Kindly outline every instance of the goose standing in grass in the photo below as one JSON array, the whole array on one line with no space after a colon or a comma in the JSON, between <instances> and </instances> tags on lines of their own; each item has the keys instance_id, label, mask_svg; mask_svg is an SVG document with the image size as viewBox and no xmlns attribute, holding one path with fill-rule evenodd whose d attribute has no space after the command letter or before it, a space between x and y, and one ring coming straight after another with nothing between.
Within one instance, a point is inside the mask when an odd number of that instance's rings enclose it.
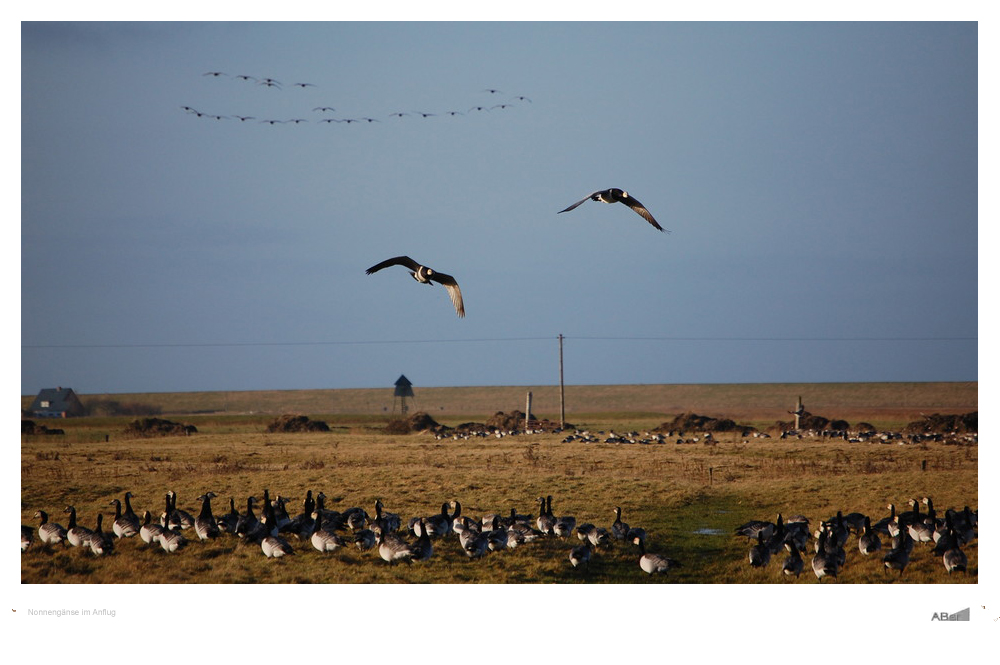
<instances>
[{"instance_id":1,"label":"goose standing in grass","mask_svg":"<svg viewBox=\"0 0 1000 665\"><path fill-rule=\"evenodd\" d=\"M734 531L737 535L745 536L748 540L753 539L757 539L759 534L763 533L764 540L770 538L774 530L774 524L768 521L756 520L751 520L737 527Z\"/></svg>"},{"instance_id":2,"label":"goose standing in grass","mask_svg":"<svg viewBox=\"0 0 1000 665\"><path fill-rule=\"evenodd\" d=\"M954 571L967 573L967 558L965 554L960 548L956 540L950 549L944 552L942 559L945 568L949 575Z\"/></svg>"},{"instance_id":3,"label":"goose standing in grass","mask_svg":"<svg viewBox=\"0 0 1000 665\"><path fill-rule=\"evenodd\" d=\"M499 551L507 548L508 538L508 530L500 525L500 516L494 515L491 526L491 530L485 531L487 538L489 551Z\"/></svg>"},{"instance_id":4,"label":"goose standing in grass","mask_svg":"<svg viewBox=\"0 0 1000 665\"><path fill-rule=\"evenodd\" d=\"M448 513L449 503L446 502L442 504L440 513L421 519L414 526L414 534L420 537L422 530L426 530L432 538L438 538L443 537L452 532L453 517ZM421 529L421 533L416 532Z\"/></svg>"},{"instance_id":5,"label":"goose standing in grass","mask_svg":"<svg viewBox=\"0 0 1000 665\"><path fill-rule=\"evenodd\" d=\"M637 541L645 541L647 535L645 530L641 527L631 527L628 532L626 538L627 542L634 544L638 544Z\"/></svg>"},{"instance_id":6,"label":"goose standing in grass","mask_svg":"<svg viewBox=\"0 0 1000 665\"><path fill-rule=\"evenodd\" d=\"M556 519L552 526L552 533L559 537L568 537L572 532L576 525L576 519L572 516L561 516ZM547 498L547 511L550 516L553 516L552 507L552 497L550 494Z\"/></svg>"},{"instance_id":7,"label":"goose standing in grass","mask_svg":"<svg viewBox=\"0 0 1000 665\"><path fill-rule=\"evenodd\" d=\"M626 541L628 536L629 529L629 525L621 520L622 507L615 507L614 510L616 517L611 526L611 533L616 540L621 541Z\"/></svg>"},{"instance_id":8,"label":"goose standing in grass","mask_svg":"<svg viewBox=\"0 0 1000 665\"><path fill-rule=\"evenodd\" d=\"M45 511L39 510L33 516L40 519L40 523L37 530L39 540L45 545L60 544L64 544L67 536L67 530L60 524L48 521L48 515Z\"/></svg>"},{"instance_id":9,"label":"goose standing in grass","mask_svg":"<svg viewBox=\"0 0 1000 665\"><path fill-rule=\"evenodd\" d=\"M462 513L461 515L462 508L460 502L457 500L453 500L452 503L454 509L450 516L451 520L452 533L458 533L462 523Z\"/></svg>"},{"instance_id":10,"label":"goose standing in grass","mask_svg":"<svg viewBox=\"0 0 1000 665\"><path fill-rule=\"evenodd\" d=\"M124 509L122 515L133 524L137 532L141 525L141 521L139 517L134 511L131 504L131 498L135 498L131 491L127 491L124 495Z\"/></svg>"},{"instance_id":11,"label":"goose standing in grass","mask_svg":"<svg viewBox=\"0 0 1000 665\"><path fill-rule=\"evenodd\" d=\"M170 516L172 524L186 530L194 527L195 520L193 516L186 511L177 508L177 494L172 490L167 492L170 502L171 509Z\"/></svg>"},{"instance_id":12,"label":"goose standing in grass","mask_svg":"<svg viewBox=\"0 0 1000 665\"><path fill-rule=\"evenodd\" d=\"M372 529L363 529L354 534L354 545L361 551L368 551L376 545L377 539L377 535Z\"/></svg>"},{"instance_id":13,"label":"goose standing in grass","mask_svg":"<svg viewBox=\"0 0 1000 665\"><path fill-rule=\"evenodd\" d=\"M607 548L611 546L612 538L610 532L602 527L597 527L588 534L588 541L594 548Z\"/></svg>"},{"instance_id":14,"label":"goose standing in grass","mask_svg":"<svg viewBox=\"0 0 1000 665\"><path fill-rule=\"evenodd\" d=\"M92 531L85 527L77 525L76 518L76 511L74 506L67 506L65 512L69 514L69 518L67 528L67 541L71 546L78 547L86 547L90 535Z\"/></svg>"},{"instance_id":15,"label":"goose standing in grass","mask_svg":"<svg viewBox=\"0 0 1000 665\"><path fill-rule=\"evenodd\" d=\"M412 547L413 554L412 561L425 561L430 559L433 553L433 546L428 529L422 528L421 533L417 541Z\"/></svg>"},{"instance_id":16,"label":"goose standing in grass","mask_svg":"<svg viewBox=\"0 0 1000 665\"><path fill-rule=\"evenodd\" d=\"M892 550L899 549L904 550L908 556L912 552L914 545L914 541L910 534L907 526L905 526L897 514L897 535L893 536L892 541Z\"/></svg>"},{"instance_id":17,"label":"goose standing in grass","mask_svg":"<svg viewBox=\"0 0 1000 665\"><path fill-rule=\"evenodd\" d=\"M508 548L514 549L517 545L536 540L544 535L541 531L532 527L527 522L519 520L515 520L507 527L508 537Z\"/></svg>"},{"instance_id":18,"label":"goose standing in grass","mask_svg":"<svg viewBox=\"0 0 1000 665\"><path fill-rule=\"evenodd\" d=\"M890 511L890 515L879 520L871 526L876 532L891 536L897 535L891 531L894 530L897 523L896 519L895 504L888 504L887 507Z\"/></svg>"},{"instance_id":19,"label":"goose standing in grass","mask_svg":"<svg viewBox=\"0 0 1000 665\"><path fill-rule=\"evenodd\" d=\"M218 538L221 533L217 522L212 513L210 502L212 498L217 497L214 492L210 491L199 497L202 502L202 509L195 521L195 531L201 541Z\"/></svg>"},{"instance_id":20,"label":"goose standing in grass","mask_svg":"<svg viewBox=\"0 0 1000 665\"><path fill-rule=\"evenodd\" d=\"M757 544L752 547L749 551L748 558L750 565L757 568L766 567L769 562L771 554L764 537L764 532L760 531L757 537Z\"/></svg>"},{"instance_id":21,"label":"goose standing in grass","mask_svg":"<svg viewBox=\"0 0 1000 665\"><path fill-rule=\"evenodd\" d=\"M454 277L434 270L419 264L408 256L398 256L381 262L367 269L366 274L370 275L387 267L400 264L410 270L411 277L420 283L430 285L436 282L444 286L459 317L465 317L464 301L458 284Z\"/></svg>"},{"instance_id":22,"label":"goose standing in grass","mask_svg":"<svg viewBox=\"0 0 1000 665\"><path fill-rule=\"evenodd\" d=\"M140 527L139 533L140 537L147 545L160 542L158 541L165 528L159 524L152 521L151 513L148 510L144 512L144 519L143 523Z\"/></svg>"},{"instance_id":23,"label":"goose standing in grass","mask_svg":"<svg viewBox=\"0 0 1000 665\"><path fill-rule=\"evenodd\" d=\"M261 550L267 558L280 558L287 555L294 555L295 553L291 546L285 539L278 535L278 528L274 505L269 503L264 509L264 534L260 541Z\"/></svg>"},{"instance_id":24,"label":"goose standing in grass","mask_svg":"<svg viewBox=\"0 0 1000 665\"><path fill-rule=\"evenodd\" d=\"M164 551L168 553L174 553L186 547L188 542L182 533L180 527L173 529L168 526L163 526L158 538L158 541Z\"/></svg>"},{"instance_id":25,"label":"goose standing in grass","mask_svg":"<svg viewBox=\"0 0 1000 665\"><path fill-rule=\"evenodd\" d=\"M127 517L123 514L122 509L121 501L117 499L113 499L109 505L115 505L115 516L112 525L112 530L115 536L120 539L132 537L138 534L140 524L135 524Z\"/></svg>"},{"instance_id":26,"label":"goose standing in grass","mask_svg":"<svg viewBox=\"0 0 1000 665\"><path fill-rule=\"evenodd\" d=\"M899 547L891 550L883 558L884 567L883 572L890 570L898 570L901 577L909 560L909 551L904 547Z\"/></svg>"},{"instance_id":27,"label":"goose standing in grass","mask_svg":"<svg viewBox=\"0 0 1000 665\"><path fill-rule=\"evenodd\" d=\"M569 560L574 568L585 567L589 570L589 566L592 554L591 544L589 540L587 540L581 545L572 548L569 554Z\"/></svg>"},{"instance_id":28,"label":"goose standing in grass","mask_svg":"<svg viewBox=\"0 0 1000 665\"><path fill-rule=\"evenodd\" d=\"M242 538L246 538L257 529L259 525L259 521L253 511L253 507L256 500L254 496L248 496L247 503L246 512L239 517L234 532L237 537Z\"/></svg>"},{"instance_id":29,"label":"goose standing in grass","mask_svg":"<svg viewBox=\"0 0 1000 665\"><path fill-rule=\"evenodd\" d=\"M812 559L811 563L813 571L816 576L819 583L822 583L822 578L827 577L836 578L838 573L837 557L828 552L828 534L826 530L821 530L817 546L817 550Z\"/></svg>"},{"instance_id":30,"label":"goose standing in grass","mask_svg":"<svg viewBox=\"0 0 1000 665\"><path fill-rule=\"evenodd\" d=\"M341 517L345 525L353 532L359 531L367 527L369 523L369 516L365 510L359 507L351 507L341 513Z\"/></svg>"},{"instance_id":31,"label":"goose standing in grass","mask_svg":"<svg viewBox=\"0 0 1000 665\"><path fill-rule=\"evenodd\" d=\"M463 550L470 559L482 558L489 550L489 532L478 532L473 529L466 529L460 536L460 544L462 544ZM463 543L461 536L465 536L468 534Z\"/></svg>"},{"instance_id":32,"label":"goose standing in grass","mask_svg":"<svg viewBox=\"0 0 1000 665\"><path fill-rule=\"evenodd\" d=\"M803 570L803 562L799 548L793 543L789 543L788 548L790 553L783 563L782 570L783 574L789 576L794 575L797 579Z\"/></svg>"},{"instance_id":33,"label":"goose standing in grass","mask_svg":"<svg viewBox=\"0 0 1000 665\"><path fill-rule=\"evenodd\" d=\"M646 208L636 199L623 190L618 188L608 188L610 189L596 191L586 197L562 210L558 212L561 213L570 211L589 200L608 203L610 204L618 202L625 205L645 219L651 225L659 231L666 231L657 222Z\"/></svg>"},{"instance_id":34,"label":"goose standing in grass","mask_svg":"<svg viewBox=\"0 0 1000 665\"><path fill-rule=\"evenodd\" d=\"M550 510L546 508L546 501L545 497L539 497L540 511L536 523L538 530L547 535L551 535L556 521Z\"/></svg>"},{"instance_id":35,"label":"goose standing in grass","mask_svg":"<svg viewBox=\"0 0 1000 665\"><path fill-rule=\"evenodd\" d=\"M650 553L646 551L644 541L639 541L641 555L639 559L639 567L649 575L665 573L673 569L682 566L679 562L670 558L660 554Z\"/></svg>"},{"instance_id":36,"label":"goose standing in grass","mask_svg":"<svg viewBox=\"0 0 1000 665\"><path fill-rule=\"evenodd\" d=\"M881 541L876 533L872 528L869 516L864 518L863 532L858 541L859 550L863 555L868 556L881 549Z\"/></svg>"},{"instance_id":37,"label":"goose standing in grass","mask_svg":"<svg viewBox=\"0 0 1000 665\"><path fill-rule=\"evenodd\" d=\"M112 553L114 545L113 540L110 534L105 534L102 529L103 513L98 513L96 527L89 536L86 544L95 556L104 556Z\"/></svg>"},{"instance_id":38,"label":"goose standing in grass","mask_svg":"<svg viewBox=\"0 0 1000 665\"><path fill-rule=\"evenodd\" d=\"M340 536L329 531L323 529L323 516L316 510L312 532L310 538L310 542L317 551L322 552L331 552L343 547L346 543Z\"/></svg>"},{"instance_id":39,"label":"goose standing in grass","mask_svg":"<svg viewBox=\"0 0 1000 665\"><path fill-rule=\"evenodd\" d=\"M235 535L237 526L241 517L239 512L235 508L235 502L233 497L230 498L230 512L217 518L217 522L219 529L223 532Z\"/></svg>"},{"instance_id":40,"label":"goose standing in grass","mask_svg":"<svg viewBox=\"0 0 1000 665\"><path fill-rule=\"evenodd\" d=\"M412 546L404 541L398 534L381 531L377 536L378 553L382 559L392 565L401 561L410 564L417 554ZM428 529L423 529L421 534L428 533Z\"/></svg>"},{"instance_id":41,"label":"goose standing in grass","mask_svg":"<svg viewBox=\"0 0 1000 665\"><path fill-rule=\"evenodd\" d=\"M392 532L398 531L401 526L401 519L399 515L394 513L384 511L384 505L380 499L377 499L375 505L376 517L374 523L378 525L380 529Z\"/></svg>"}]
</instances>

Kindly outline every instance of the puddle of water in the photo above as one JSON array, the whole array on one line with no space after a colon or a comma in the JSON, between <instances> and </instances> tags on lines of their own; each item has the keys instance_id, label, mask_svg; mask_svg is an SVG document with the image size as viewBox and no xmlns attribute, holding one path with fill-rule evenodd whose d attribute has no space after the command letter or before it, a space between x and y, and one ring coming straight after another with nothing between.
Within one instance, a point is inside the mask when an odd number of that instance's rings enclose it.
<instances>
[{"instance_id":1,"label":"puddle of water","mask_svg":"<svg viewBox=\"0 0 1000 665\"><path fill-rule=\"evenodd\" d=\"M723 535L723 531L721 529L709 528L705 527L694 530L692 533L698 535Z\"/></svg>"}]
</instances>

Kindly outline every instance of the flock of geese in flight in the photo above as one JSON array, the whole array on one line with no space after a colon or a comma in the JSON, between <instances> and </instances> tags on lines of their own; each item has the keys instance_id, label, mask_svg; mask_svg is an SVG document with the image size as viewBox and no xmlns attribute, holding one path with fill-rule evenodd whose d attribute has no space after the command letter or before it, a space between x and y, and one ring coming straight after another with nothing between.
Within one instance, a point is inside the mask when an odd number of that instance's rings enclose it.
<instances>
[{"instance_id":1,"label":"flock of geese in flight","mask_svg":"<svg viewBox=\"0 0 1000 665\"><path fill-rule=\"evenodd\" d=\"M435 544L454 537L469 560L480 559L490 553L516 548L544 538L568 539L574 534L581 544L567 548L567 557L572 567L588 570L595 552L610 549L615 541L637 547L639 569L651 575L665 573L681 565L672 558L645 551L646 530L621 521L621 507L614 508L615 520L606 529L591 523L578 523L573 515L556 516L552 509L552 496L539 497L539 516L518 514L512 507L509 514L491 513L475 519L463 514L460 501L443 502L440 512L411 518L404 529L400 515L385 511L381 499L374 502L375 517L358 506L339 511L326 508L324 493L307 491L302 512L292 517L287 510L288 499L280 496L273 499L265 488L258 516L256 496L248 496L244 512L237 511L234 498L230 498L228 513L215 517L210 502L218 495L209 491L197 498L202 507L197 516L177 507L177 493L167 491L163 510L156 520L147 509L141 518L132 510L132 492L110 502L116 508L109 532L104 529L104 514L98 513L94 529L78 524L75 506L67 506L68 526L52 522L45 511L37 511L37 538L45 548L67 546L83 549L98 558L114 554L116 541L137 536L148 546L172 554L184 550L192 540L213 541L227 534L249 545L259 546L264 556L274 560L297 553L292 543L307 543L322 554L352 546L361 551L374 550L388 564L424 562L433 556ZM21 525L21 552L25 551L35 542L34 528Z\"/></svg>"},{"instance_id":2,"label":"flock of geese in flight","mask_svg":"<svg viewBox=\"0 0 1000 665\"><path fill-rule=\"evenodd\" d=\"M774 555L787 551L781 570L784 575L798 577L804 570L803 554L807 552L810 537L814 538L810 565L819 583L825 578L836 578L847 564L847 551L855 549L848 543L852 534L857 536L856 548L863 558L881 555L883 574L895 570L901 578L917 547L929 549L932 555L941 557L943 567L949 575L953 572L967 573L968 558L961 548L978 537L978 513L966 506L961 510L951 508L939 517L929 496L920 500L910 499L911 510L897 513L894 503L887 506L890 514L874 522L866 514L855 512L844 515L842 511L821 523L819 528L810 535L808 519L799 514L785 519L779 513L776 522L753 520L735 528L735 533L755 542L748 552L749 565L754 568L766 568ZM921 512L921 504L927 506L926 512ZM889 540L884 546L881 537Z\"/></svg>"},{"instance_id":3,"label":"flock of geese in flight","mask_svg":"<svg viewBox=\"0 0 1000 665\"><path fill-rule=\"evenodd\" d=\"M465 317L464 301L457 280L452 276L427 267L407 256L398 256L381 262L367 269L366 274L370 275L389 266L402 265L409 270L411 277L419 283L429 285L437 283L445 287L457 314L461 318ZM656 220L646 207L626 191L619 188L610 188L594 192L558 213L570 212L588 200L609 203L621 203L635 212L657 230L668 233ZM232 76L222 71L209 71L202 75L214 78L229 78L267 88L281 90L286 86L280 81L267 77L257 77L243 74ZM508 102L491 105L476 105L464 112L452 110L440 114L449 116L462 115L468 113L510 108L514 103L526 102L531 103L531 99L523 95L516 95ZM206 113L189 106L181 106L182 110L197 117L219 120L233 118L243 122L258 120L255 116L233 115L229 116ZM343 118L326 117L317 122L324 123L372 123L381 121L373 117ZM386 117L402 118L411 115L425 118L439 114L419 111L408 112L396 111ZM283 120L263 119L258 122L272 125L289 123L297 124L310 122L303 117ZM337 111L333 106L318 106L313 108L313 112L330 113ZM293 82L288 86L294 88L313 88L316 84L305 82ZM488 88L480 91L491 96L501 96L505 94L500 89Z\"/></svg>"},{"instance_id":4,"label":"flock of geese in flight","mask_svg":"<svg viewBox=\"0 0 1000 665\"><path fill-rule=\"evenodd\" d=\"M306 118L268 119L248 115L232 114L225 115L202 111L186 105L180 106L184 112L199 118L214 120L236 120L242 123L255 123L271 125L286 124L304 124L312 122L319 124L348 123L369 124L383 121L369 116L344 118L325 117L312 121ZM506 97L502 90L490 88L481 91L492 98L505 100L498 103L476 104L465 111L451 110L438 112L416 111L396 111L383 116L387 118L396 118L413 117L426 118L440 116L454 117L462 115L508 109L523 103L532 103L531 99L523 95ZM233 76L220 71L209 71L202 75L214 78L226 78L274 90L282 90L286 87L302 89L319 87L315 84L306 82L295 82L286 84L269 77L258 77L242 74ZM324 114L336 112L336 108L327 104L312 108L312 112Z\"/></svg>"}]
</instances>

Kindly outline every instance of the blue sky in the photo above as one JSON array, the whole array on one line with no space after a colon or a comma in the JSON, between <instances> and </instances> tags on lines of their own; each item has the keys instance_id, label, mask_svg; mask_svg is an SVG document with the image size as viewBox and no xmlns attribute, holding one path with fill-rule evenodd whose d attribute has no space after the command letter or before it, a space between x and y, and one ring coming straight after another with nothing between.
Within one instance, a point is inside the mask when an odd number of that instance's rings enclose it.
<instances>
[{"instance_id":1,"label":"blue sky","mask_svg":"<svg viewBox=\"0 0 1000 665\"><path fill-rule=\"evenodd\" d=\"M567 384L978 380L978 31L976 23L289 23L24 23L21 36L21 393L62 384L83 393L368 387L389 386L403 372L418 386L554 384L558 380L557 335L564 334ZM459 320L442 287L418 285L400 266L365 276L367 266L403 254L458 279L469 315ZM619 186L638 198L671 233L659 233L625 206L589 202L566 214L555 213L596 190ZM268 87L237 75L277 79L282 87ZM363 118L379 122L319 123L323 118ZM182 106L225 118L197 117ZM308 121L265 125L264 119Z\"/></svg>"}]
</instances>

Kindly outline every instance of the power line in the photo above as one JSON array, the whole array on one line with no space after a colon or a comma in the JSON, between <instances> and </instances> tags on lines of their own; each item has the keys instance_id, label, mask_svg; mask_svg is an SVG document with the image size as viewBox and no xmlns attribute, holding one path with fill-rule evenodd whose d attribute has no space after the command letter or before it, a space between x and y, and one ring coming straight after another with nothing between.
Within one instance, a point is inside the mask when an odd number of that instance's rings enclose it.
<instances>
[{"instance_id":1,"label":"power line","mask_svg":"<svg viewBox=\"0 0 1000 665\"><path fill-rule=\"evenodd\" d=\"M115 344L21 344L22 350L69 349L137 349L160 348L231 348L254 347L304 347L350 345L391 345L542 341L557 340L559 336L539 337L510 337L455 339L385 340L264 342L121 343ZM561 336L565 340L596 341L653 341L676 342L940 342L977 341L978 337L831 337L812 337L808 336L776 337L696 336Z\"/></svg>"}]
</instances>

